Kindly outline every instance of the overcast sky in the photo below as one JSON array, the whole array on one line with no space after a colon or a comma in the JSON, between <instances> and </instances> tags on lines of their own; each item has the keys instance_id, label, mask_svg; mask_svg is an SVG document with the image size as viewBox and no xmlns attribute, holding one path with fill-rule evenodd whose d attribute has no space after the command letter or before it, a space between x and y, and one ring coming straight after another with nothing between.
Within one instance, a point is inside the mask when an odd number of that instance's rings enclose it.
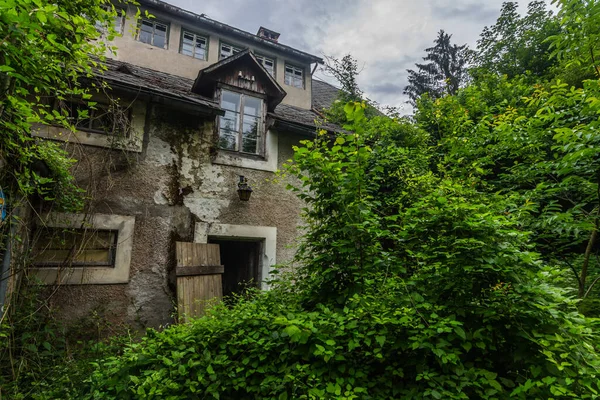
<instances>
[{"instance_id":1,"label":"overcast sky","mask_svg":"<svg viewBox=\"0 0 600 400\"><path fill-rule=\"evenodd\" d=\"M279 42L318 56L329 55L340 57L348 53L357 59L362 69L359 78L360 87L365 91L368 97L384 105L404 106L406 113L410 108L404 104L406 98L402 92L407 83L407 68L412 68L424 55L424 49L432 45L438 31L442 29L451 34L454 43L474 46L483 26L493 25L498 17L503 0L271 0L165 0L170 3L191 11L256 34L260 25L281 33ZM520 12L525 14L528 1L520 0Z\"/></svg>"}]
</instances>

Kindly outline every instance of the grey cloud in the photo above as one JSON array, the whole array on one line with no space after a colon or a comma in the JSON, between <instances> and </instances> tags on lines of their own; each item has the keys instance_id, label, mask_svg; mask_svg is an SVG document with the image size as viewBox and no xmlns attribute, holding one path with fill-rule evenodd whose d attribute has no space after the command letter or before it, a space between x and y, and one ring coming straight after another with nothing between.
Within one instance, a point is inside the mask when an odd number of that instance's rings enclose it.
<instances>
[{"instance_id":1,"label":"grey cloud","mask_svg":"<svg viewBox=\"0 0 600 400\"><path fill-rule=\"evenodd\" d=\"M418 2L408 0L204 0L165 0L173 4L196 13L205 13L210 17L253 33L262 25L281 33L280 42L313 54L341 56L348 53L352 54L364 68L359 77L359 84L370 98L382 104L402 106L407 99L402 92L407 83L407 69L411 68L425 56L424 49L431 46L440 28L452 34L454 43L461 44L466 43L473 48L484 26L493 24L499 14L503 0L422 0ZM523 13L529 0L518 0ZM318 76L331 83L331 78L317 72Z\"/></svg>"},{"instance_id":2,"label":"grey cloud","mask_svg":"<svg viewBox=\"0 0 600 400\"><path fill-rule=\"evenodd\" d=\"M395 84L374 84L376 85L371 85L366 88L366 90L373 93L382 94L401 94L403 90L405 85Z\"/></svg>"},{"instance_id":3,"label":"grey cloud","mask_svg":"<svg viewBox=\"0 0 600 400\"><path fill-rule=\"evenodd\" d=\"M444 0L434 2L432 9L432 14L433 16L442 20L447 19L461 19L471 21L485 22L489 21L494 22L500 14L500 8L496 4L492 7L481 2L471 2L464 4L460 4L460 2Z\"/></svg>"}]
</instances>

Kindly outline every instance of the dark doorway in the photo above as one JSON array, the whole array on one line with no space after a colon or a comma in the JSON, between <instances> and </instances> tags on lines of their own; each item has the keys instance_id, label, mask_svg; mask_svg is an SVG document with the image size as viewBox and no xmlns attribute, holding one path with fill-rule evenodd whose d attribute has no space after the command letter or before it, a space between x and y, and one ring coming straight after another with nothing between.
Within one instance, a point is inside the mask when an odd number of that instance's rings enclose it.
<instances>
[{"instance_id":1,"label":"dark doorway","mask_svg":"<svg viewBox=\"0 0 600 400\"><path fill-rule=\"evenodd\" d=\"M228 296L234 294L240 294L248 287L257 287L261 279L261 267L262 241L241 241L214 239L209 239L209 243L219 244L220 248L221 264L224 264L223 285L223 295Z\"/></svg>"}]
</instances>

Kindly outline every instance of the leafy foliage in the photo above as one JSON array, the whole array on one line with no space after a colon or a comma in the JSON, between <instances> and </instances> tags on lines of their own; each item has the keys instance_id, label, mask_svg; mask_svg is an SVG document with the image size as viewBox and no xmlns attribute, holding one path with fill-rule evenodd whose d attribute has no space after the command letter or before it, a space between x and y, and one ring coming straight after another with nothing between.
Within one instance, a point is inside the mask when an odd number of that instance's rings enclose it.
<instances>
[{"instance_id":1,"label":"leafy foliage","mask_svg":"<svg viewBox=\"0 0 600 400\"><path fill-rule=\"evenodd\" d=\"M556 65L556 60L550 57L550 43L545 39L550 36L559 34L560 30L557 18L547 9L545 1L533 1L528 5L527 12L524 16L518 15L518 2L507 2L503 3L500 15L495 24L489 27L485 27L477 43L477 49L475 57L475 63L478 68L501 75L507 75L510 79L529 72L538 77L546 75L552 67Z\"/></svg>"},{"instance_id":2,"label":"leafy foliage","mask_svg":"<svg viewBox=\"0 0 600 400\"><path fill-rule=\"evenodd\" d=\"M65 115L53 109L50 99L64 100L71 97L90 98L89 89L82 86L81 79L92 76L94 69L102 70L102 65L95 60L103 58L108 48L103 40L99 40L103 34L110 40L115 34L112 22L116 12L112 3L106 0L58 1L51 2L40 0L7 0L0 3L0 34L2 46L0 57L0 128L3 133L0 137L0 157L7 163L2 181L5 188L12 188L14 198L25 197L34 194L55 201L57 207L69 210L81 208L81 195L68 170L74 161L57 146L47 142L37 142L30 133L37 123L58 125L67 128L74 129ZM35 163L44 165L51 170L45 177ZM100 32L96 27L96 22L106 26L106 33Z\"/></svg>"},{"instance_id":3,"label":"leafy foliage","mask_svg":"<svg viewBox=\"0 0 600 400\"><path fill-rule=\"evenodd\" d=\"M465 398L595 398L598 393L598 361L593 348L596 339L590 324L546 277L549 272L532 249L516 218L504 212L506 204L501 197L485 195L453 178L436 176L428 169L427 134L411 125L382 117L367 120L361 102L345 106L353 133L331 136L325 132L297 147L289 172L299 178L300 185L292 188L308 203L305 212L308 232L299 256L304 265L299 271L292 286L287 278L273 283L273 290L239 302L231 308L216 307L207 317L157 333L151 330L141 343L128 346L123 356L100 361L83 398L106 399L151 398L179 399L208 398L232 399L249 398L281 399L294 398Z\"/></svg>"}]
</instances>

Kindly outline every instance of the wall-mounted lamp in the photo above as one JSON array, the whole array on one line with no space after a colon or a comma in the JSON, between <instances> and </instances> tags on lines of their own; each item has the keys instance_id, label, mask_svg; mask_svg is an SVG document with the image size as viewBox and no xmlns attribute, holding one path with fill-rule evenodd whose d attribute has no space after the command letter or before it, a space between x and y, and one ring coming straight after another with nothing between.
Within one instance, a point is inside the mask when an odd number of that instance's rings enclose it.
<instances>
[{"instance_id":1,"label":"wall-mounted lamp","mask_svg":"<svg viewBox=\"0 0 600 400\"><path fill-rule=\"evenodd\" d=\"M239 199L242 201L248 201L250 198L252 191L253 191L246 178L245 177L240 175L239 177L238 188L237 192L238 192Z\"/></svg>"}]
</instances>

